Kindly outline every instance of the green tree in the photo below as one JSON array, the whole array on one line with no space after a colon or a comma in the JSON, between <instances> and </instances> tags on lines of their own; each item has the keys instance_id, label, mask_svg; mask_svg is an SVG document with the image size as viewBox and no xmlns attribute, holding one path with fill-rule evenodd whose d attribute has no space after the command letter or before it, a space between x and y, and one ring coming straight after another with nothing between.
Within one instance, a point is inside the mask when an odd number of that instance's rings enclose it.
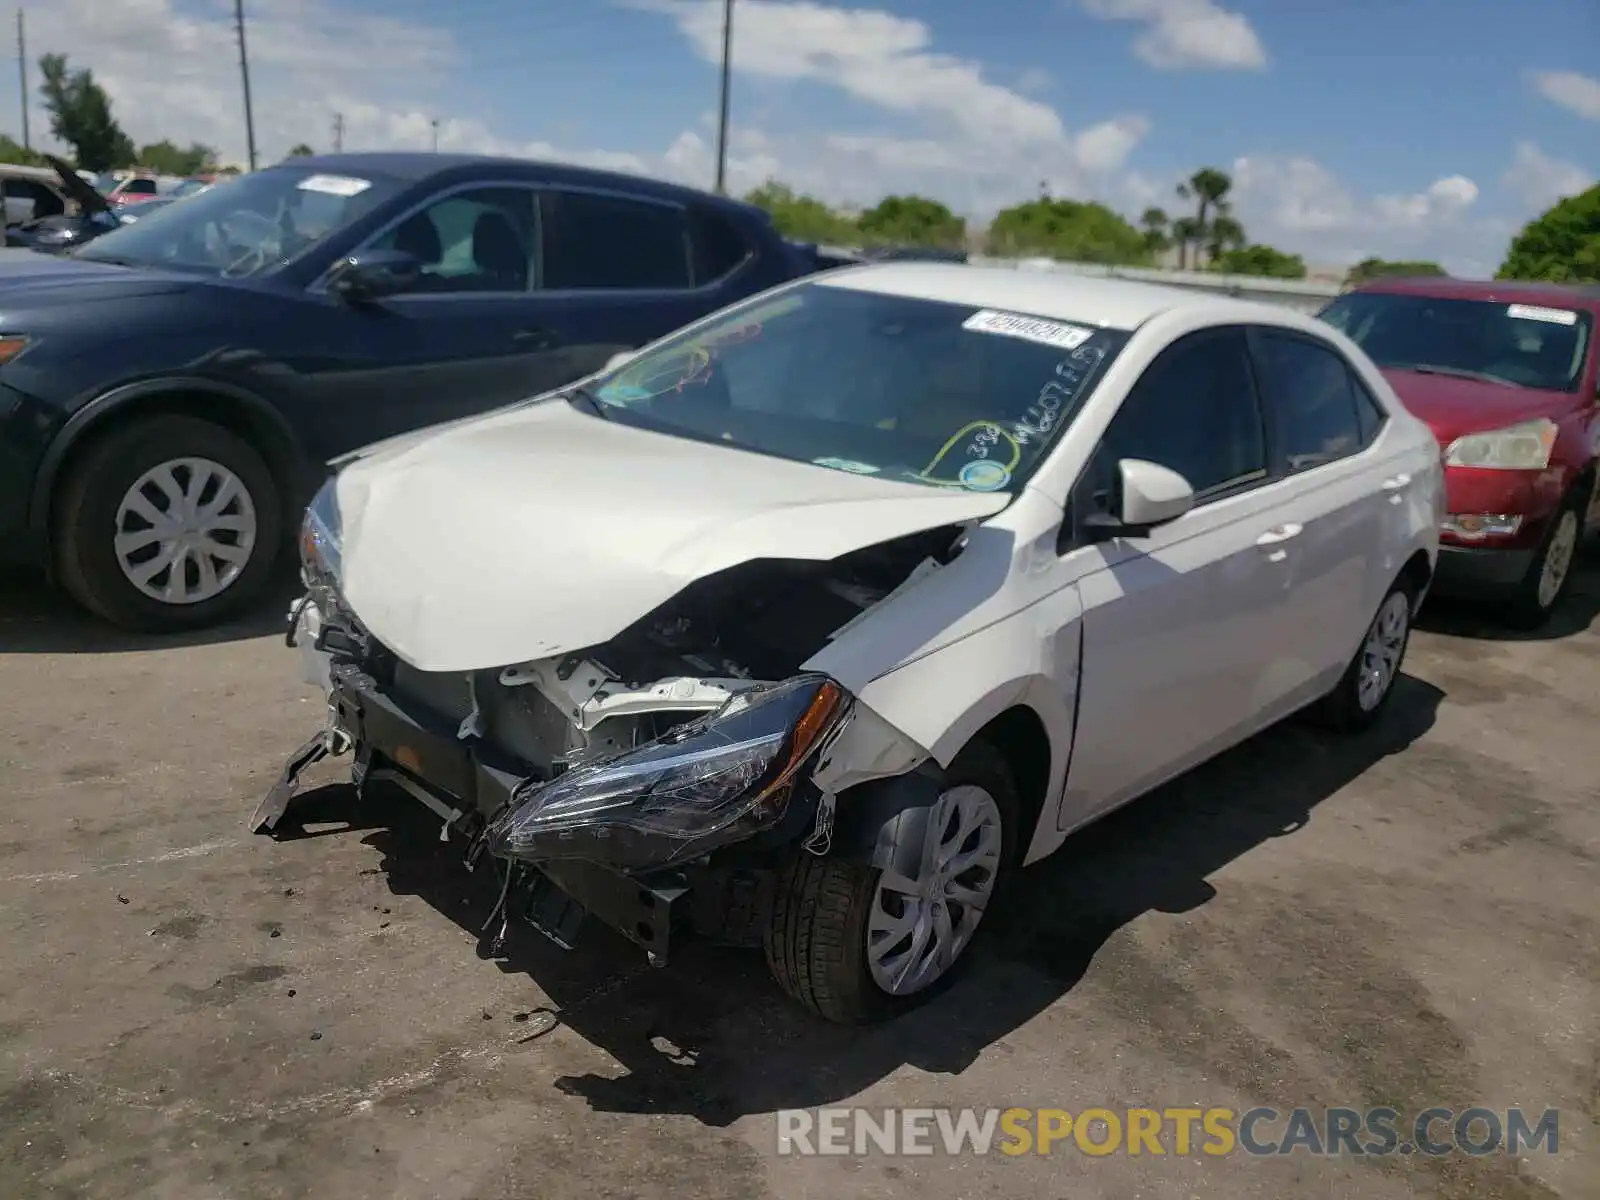
<instances>
[{"instance_id":1,"label":"green tree","mask_svg":"<svg viewBox=\"0 0 1600 1200\"><path fill-rule=\"evenodd\" d=\"M1043 197L1005 209L996 216L988 232L989 252L1004 255L1032 254L1049 256L1068 261L1114 265L1143 265L1152 260L1145 235L1112 210L1098 203Z\"/></svg>"},{"instance_id":2,"label":"green tree","mask_svg":"<svg viewBox=\"0 0 1600 1200\"><path fill-rule=\"evenodd\" d=\"M1143 230L1147 252L1154 258L1171 247L1171 220L1164 210L1158 207L1148 207L1141 216L1140 225Z\"/></svg>"},{"instance_id":3,"label":"green tree","mask_svg":"<svg viewBox=\"0 0 1600 1200\"><path fill-rule=\"evenodd\" d=\"M1387 260L1376 257L1368 257L1352 267L1346 277L1346 285L1355 286L1373 279L1391 276L1444 276L1448 273L1438 263L1427 260Z\"/></svg>"},{"instance_id":4,"label":"green tree","mask_svg":"<svg viewBox=\"0 0 1600 1200\"><path fill-rule=\"evenodd\" d=\"M768 180L765 184L749 193L744 200L767 211L772 218L775 226L783 235L800 241L830 244L852 244L859 236L858 226L850 218L833 210L816 198L794 192L790 187L775 180Z\"/></svg>"},{"instance_id":5,"label":"green tree","mask_svg":"<svg viewBox=\"0 0 1600 1200\"><path fill-rule=\"evenodd\" d=\"M0 134L0 163L16 165L44 165L44 159L39 152L24 147L8 134Z\"/></svg>"},{"instance_id":6,"label":"green tree","mask_svg":"<svg viewBox=\"0 0 1600 1200\"><path fill-rule=\"evenodd\" d=\"M889 195L858 217L857 226L865 240L883 244L955 247L965 241L965 221L940 202L915 195Z\"/></svg>"},{"instance_id":7,"label":"green tree","mask_svg":"<svg viewBox=\"0 0 1600 1200\"><path fill-rule=\"evenodd\" d=\"M1206 240L1205 247L1208 260L1213 262L1227 252L1244 247L1249 244L1243 225L1227 212L1220 212L1211 219L1206 229L1205 236Z\"/></svg>"},{"instance_id":8,"label":"green tree","mask_svg":"<svg viewBox=\"0 0 1600 1200\"><path fill-rule=\"evenodd\" d=\"M187 176L199 174L215 166L216 153L212 148L200 143L193 143L185 150L167 139L146 145L138 151L137 161L140 165L161 174Z\"/></svg>"},{"instance_id":9,"label":"green tree","mask_svg":"<svg viewBox=\"0 0 1600 1200\"><path fill-rule=\"evenodd\" d=\"M1581 193L1562 199L1542 215L1527 223L1511 243L1505 260L1497 273L1497 278L1560 282L1600 282L1600 183Z\"/></svg>"},{"instance_id":10,"label":"green tree","mask_svg":"<svg viewBox=\"0 0 1600 1200\"><path fill-rule=\"evenodd\" d=\"M1187 268L1190 262L1190 247L1192 242L1202 242L1208 238L1212 214L1226 215L1228 211L1227 196L1232 187L1231 176L1217 168L1205 167L1198 170L1186 180L1177 184L1176 191L1180 198L1194 201L1196 206L1194 225L1185 227L1193 234L1179 242L1180 267Z\"/></svg>"},{"instance_id":11,"label":"green tree","mask_svg":"<svg viewBox=\"0 0 1600 1200\"><path fill-rule=\"evenodd\" d=\"M77 164L82 169L98 172L131 165L135 160L134 146L113 117L109 95L94 80L89 68L70 69L66 55L46 53L38 62L41 78L40 93L51 119L51 131L55 137L73 147Z\"/></svg>"},{"instance_id":12,"label":"green tree","mask_svg":"<svg viewBox=\"0 0 1600 1200\"><path fill-rule=\"evenodd\" d=\"M1302 256L1285 253L1267 245L1251 244L1224 249L1211 257L1208 269L1220 273L1284 279L1304 279L1308 272Z\"/></svg>"},{"instance_id":13,"label":"green tree","mask_svg":"<svg viewBox=\"0 0 1600 1200\"><path fill-rule=\"evenodd\" d=\"M313 148L308 144L302 142L291 147L285 157L289 159L301 157L309 157L314 156L315 152Z\"/></svg>"}]
</instances>

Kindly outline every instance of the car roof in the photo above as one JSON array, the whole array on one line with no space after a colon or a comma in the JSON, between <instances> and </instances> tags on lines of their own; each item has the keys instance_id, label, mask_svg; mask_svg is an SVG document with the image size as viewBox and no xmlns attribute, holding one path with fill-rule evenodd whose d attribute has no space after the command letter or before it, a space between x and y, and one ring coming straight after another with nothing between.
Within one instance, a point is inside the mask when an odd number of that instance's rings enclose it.
<instances>
[{"instance_id":1,"label":"car roof","mask_svg":"<svg viewBox=\"0 0 1600 1200\"><path fill-rule=\"evenodd\" d=\"M1489 301L1540 301L1559 304L1580 303L1590 305L1600 302L1600 285L1501 280L1477 280L1432 276L1382 278L1365 283L1352 290L1361 293L1409 294L1443 298Z\"/></svg>"},{"instance_id":2,"label":"car roof","mask_svg":"<svg viewBox=\"0 0 1600 1200\"><path fill-rule=\"evenodd\" d=\"M1131 331L1158 314L1174 309L1199 310L1219 323L1238 322L1304 325L1301 315L1283 306L1235 299L1202 290L1105 277L926 262L896 262L837 268L812 278L818 284L949 303L1010 310L1030 315Z\"/></svg>"},{"instance_id":3,"label":"car roof","mask_svg":"<svg viewBox=\"0 0 1600 1200\"><path fill-rule=\"evenodd\" d=\"M550 184L597 188L682 203L710 204L766 218L762 210L753 205L686 186L632 174L540 160L496 156L424 152L355 152L299 157L275 164L342 174L377 175L408 184L421 182L435 176L470 175L473 171L489 169L510 178Z\"/></svg>"}]
</instances>

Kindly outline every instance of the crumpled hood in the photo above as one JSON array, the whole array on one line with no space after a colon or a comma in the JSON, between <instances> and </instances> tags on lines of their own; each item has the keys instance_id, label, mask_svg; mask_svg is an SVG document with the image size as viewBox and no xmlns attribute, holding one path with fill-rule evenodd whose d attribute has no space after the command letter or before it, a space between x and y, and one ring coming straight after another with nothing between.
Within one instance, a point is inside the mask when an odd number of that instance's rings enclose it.
<instances>
[{"instance_id":1,"label":"crumpled hood","mask_svg":"<svg viewBox=\"0 0 1600 1200\"><path fill-rule=\"evenodd\" d=\"M1010 497L888 481L634 429L580 412L553 398L386 443L345 466L335 484L342 525L342 592L355 615L387 647L419 670L474 671L557 655L604 643L701 577L758 558L827 559L913 532L990 516L1005 507Z\"/></svg>"},{"instance_id":2,"label":"crumpled hood","mask_svg":"<svg viewBox=\"0 0 1600 1200\"><path fill-rule=\"evenodd\" d=\"M1541 417L1558 418L1577 404L1575 395L1538 389L1518 387L1456 377L1388 368L1381 371L1409 411L1429 427L1443 447L1464 434L1488 431Z\"/></svg>"}]
</instances>

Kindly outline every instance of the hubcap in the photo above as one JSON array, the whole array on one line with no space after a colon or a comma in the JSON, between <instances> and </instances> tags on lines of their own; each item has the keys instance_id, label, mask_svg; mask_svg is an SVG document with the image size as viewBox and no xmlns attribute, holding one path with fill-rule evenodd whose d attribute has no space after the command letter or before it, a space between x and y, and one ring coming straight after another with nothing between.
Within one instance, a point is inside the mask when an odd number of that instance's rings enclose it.
<instances>
[{"instance_id":1,"label":"hubcap","mask_svg":"<svg viewBox=\"0 0 1600 1200\"><path fill-rule=\"evenodd\" d=\"M1575 511L1568 509L1561 514L1547 550L1538 583L1537 596L1540 608L1548 608L1556 602L1571 567L1578 539L1578 517Z\"/></svg>"},{"instance_id":2,"label":"hubcap","mask_svg":"<svg viewBox=\"0 0 1600 1200\"><path fill-rule=\"evenodd\" d=\"M1363 646L1357 697L1361 710L1370 712L1378 706L1391 688L1398 673L1405 646L1410 616L1410 602L1405 594L1396 591L1387 598L1375 618Z\"/></svg>"},{"instance_id":3,"label":"hubcap","mask_svg":"<svg viewBox=\"0 0 1600 1200\"><path fill-rule=\"evenodd\" d=\"M868 922L867 961L874 980L884 991L894 995L909 995L932 985L950 969L970 941L992 895L999 869L1002 845L1002 820L998 805L989 791L974 785L961 785L944 792L933 806L914 878L889 869L881 871Z\"/></svg>"},{"instance_id":4,"label":"hubcap","mask_svg":"<svg viewBox=\"0 0 1600 1200\"><path fill-rule=\"evenodd\" d=\"M145 472L127 491L117 510L114 543L115 556L125 577L143 594L165 604L196 604L214 598L234 583L250 560L258 530L252 497L237 476L221 464L202 458L182 458L165 462Z\"/></svg>"}]
</instances>

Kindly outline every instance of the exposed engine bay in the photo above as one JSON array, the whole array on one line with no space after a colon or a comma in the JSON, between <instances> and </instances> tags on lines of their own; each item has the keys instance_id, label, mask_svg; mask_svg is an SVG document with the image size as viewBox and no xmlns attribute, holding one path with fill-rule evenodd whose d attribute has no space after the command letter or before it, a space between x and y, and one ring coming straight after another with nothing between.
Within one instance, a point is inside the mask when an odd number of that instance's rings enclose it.
<instances>
[{"instance_id":1,"label":"exposed engine bay","mask_svg":"<svg viewBox=\"0 0 1600 1200\"><path fill-rule=\"evenodd\" d=\"M719 708L731 696L760 683L786 679L795 674L810 657L891 594L958 555L965 530L945 526L858 550L829 562L772 559L754 560L700 580L605 644L579 653L465 675L420 672L399 661L394 664L393 686L399 694L459 724L461 736L480 738L552 778L568 769L609 758L656 739L675 725Z\"/></svg>"}]
</instances>

